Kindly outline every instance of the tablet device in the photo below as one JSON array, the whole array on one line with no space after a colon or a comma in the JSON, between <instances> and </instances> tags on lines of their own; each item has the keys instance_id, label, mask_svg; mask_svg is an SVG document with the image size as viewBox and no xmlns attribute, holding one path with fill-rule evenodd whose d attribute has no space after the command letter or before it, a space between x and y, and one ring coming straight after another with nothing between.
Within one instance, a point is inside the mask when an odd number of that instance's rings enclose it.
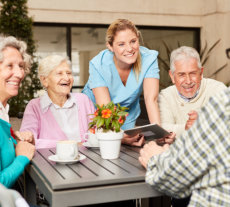
<instances>
[{"instance_id":1,"label":"tablet device","mask_svg":"<svg viewBox=\"0 0 230 207\"><path fill-rule=\"evenodd\" d=\"M126 130L123 132L131 136L136 136L134 135L140 134L144 135L145 140L149 141L152 140L162 138L167 136L171 134L170 133L157 124L150 124L146 125L140 126L130 129Z\"/></svg>"}]
</instances>

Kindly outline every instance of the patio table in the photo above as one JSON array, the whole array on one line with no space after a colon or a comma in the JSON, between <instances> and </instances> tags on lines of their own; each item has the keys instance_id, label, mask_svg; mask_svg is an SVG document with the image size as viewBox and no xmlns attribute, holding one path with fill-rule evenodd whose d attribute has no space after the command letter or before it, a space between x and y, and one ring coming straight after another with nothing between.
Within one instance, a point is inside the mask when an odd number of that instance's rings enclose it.
<instances>
[{"instance_id":1,"label":"patio table","mask_svg":"<svg viewBox=\"0 0 230 207\"><path fill-rule=\"evenodd\" d=\"M101 158L99 149L93 148L86 148L83 146L79 146L79 152L87 157L83 160L74 164L59 164L49 160L48 156L55 154L55 149L41 149L36 152L35 156L26 170L26 200L32 204L35 204L36 198L36 186L42 194L43 193L50 205L56 207L88 205L89 204L103 203L117 201L162 196L159 192L155 191L151 186L145 183L145 170L138 161L139 153L139 148L127 146L122 146L119 159L111 160L105 160Z\"/></svg>"}]
</instances>

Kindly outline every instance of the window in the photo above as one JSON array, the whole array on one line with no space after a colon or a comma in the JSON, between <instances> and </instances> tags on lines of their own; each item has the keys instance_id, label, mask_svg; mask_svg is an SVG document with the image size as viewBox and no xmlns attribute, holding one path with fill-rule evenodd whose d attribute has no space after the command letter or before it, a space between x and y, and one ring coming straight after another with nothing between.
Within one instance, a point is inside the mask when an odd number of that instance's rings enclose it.
<instances>
[{"instance_id":1,"label":"window","mask_svg":"<svg viewBox=\"0 0 230 207\"><path fill-rule=\"evenodd\" d=\"M68 55L72 62L72 69L74 76L74 91L81 91L88 79L89 61L102 50L106 48L105 41L106 30L108 26L104 25L80 25L46 24L41 24L37 23L34 27L34 38L37 44L37 53L38 59L42 58L50 54ZM167 63L169 61L168 56L168 51L176 48L180 45L185 45L194 47L199 49L199 29L195 28L171 28L149 27L138 26L138 27L142 34L142 39L141 44L149 48L159 51L159 63L162 83L167 84L163 87L170 83L167 68L164 63L160 59L161 59Z\"/></svg>"},{"instance_id":2,"label":"window","mask_svg":"<svg viewBox=\"0 0 230 207\"><path fill-rule=\"evenodd\" d=\"M89 62L97 53L106 48L105 45L105 38L106 28L88 27L72 27L71 31L72 48L71 52L73 68L74 73L75 77L75 84L74 84L76 88L82 88L88 80Z\"/></svg>"},{"instance_id":3,"label":"window","mask_svg":"<svg viewBox=\"0 0 230 207\"><path fill-rule=\"evenodd\" d=\"M34 28L34 38L36 42L37 47L37 51L35 55L40 59L47 56L51 54L66 55L67 55L67 51L66 50L67 46L66 39L66 28L64 27L36 26Z\"/></svg>"}]
</instances>

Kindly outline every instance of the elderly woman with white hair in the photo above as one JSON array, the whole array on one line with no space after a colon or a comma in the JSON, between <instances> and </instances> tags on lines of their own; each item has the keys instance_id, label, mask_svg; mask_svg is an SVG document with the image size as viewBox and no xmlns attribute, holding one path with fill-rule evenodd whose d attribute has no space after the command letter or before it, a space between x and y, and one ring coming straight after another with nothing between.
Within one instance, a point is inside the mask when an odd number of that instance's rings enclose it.
<instances>
[{"instance_id":1,"label":"elderly woman with white hair","mask_svg":"<svg viewBox=\"0 0 230 207\"><path fill-rule=\"evenodd\" d=\"M9 99L17 95L18 95L19 86L24 77L26 72L29 72L30 68L30 56L26 52L26 44L22 41L17 40L15 37L9 36L11 37L0 37L0 183L9 188L13 187L19 177L23 172L25 168L33 157L34 156L35 148L33 144L33 138L29 132L21 133L17 133L19 139L15 140L12 134L11 125L9 122L9 117L8 113L9 109L9 105L7 103Z\"/></svg>"},{"instance_id":2,"label":"elderly woman with white hair","mask_svg":"<svg viewBox=\"0 0 230 207\"><path fill-rule=\"evenodd\" d=\"M66 58L58 55L50 55L40 61L38 72L41 82L46 91L45 94L38 98L31 100L26 107L23 118L20 131L24 131L27 130L32 132L34 136L36 148L48 148L55 147L58 140L73 139L73 140L82 141L84 136L88 129L88 123L90 122L90 118L89 114L93 114L95 109L93 104L89 98L85 94L79 93L70 93L73 83L73 77L70 65L70 61Z\"/></svg>"}]
</instances>

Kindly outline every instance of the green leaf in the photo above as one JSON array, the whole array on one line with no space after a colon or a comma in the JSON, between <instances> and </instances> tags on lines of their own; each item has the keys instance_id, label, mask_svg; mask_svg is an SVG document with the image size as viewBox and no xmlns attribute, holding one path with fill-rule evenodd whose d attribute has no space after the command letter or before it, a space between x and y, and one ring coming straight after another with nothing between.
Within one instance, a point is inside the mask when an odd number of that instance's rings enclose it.
<instances>
[{"instance_id":1,"label":"green leaf","mask_svg":"<svg viewBox=\"0 0 230 207\"><path fill-rule=\"evenodd\" d=\"M95 104L96 108L100 108L101 107L97 104Z\"/></svg>"},{"instance_id":2,"label":"green leaf","mask_svg":"<svg viewBox=\"0 0 230 207\"><path fill-rule=\"evenodd\" d=\"M130 109L127 107L121 107L121 110L124 111Z\"/></svg>"},{"instance_id":3,"label":"green leaf","mask_svg":"<svg viewBox=\"0 0 230 207\"><path fill-rule=\"evenodd\" d=\"M97 124L94 122L90 122L88 125L89 129L95 126Z\"/></svg>"},{"instance_id":4,"label":"green leaf","mask_svg":"<svg viewBox=\"0 0 230 207\"><path fill-rule=\"evenodd\" d=\"M106 105L106 108L110 108L114 106L114 103L112 101L110 102Z\"/></svg>"},{"instance_id":5,"label":"green leaf","mask_svg":"<svg viewBox=\"0 0 230 207\"><path fill-rule=\"evenodd\" d=\"M112 118L111 117L106 119L105 120L105 124L107 130L109 128L109 124L110 124Z\"/></svg>"},{"instance_id":6,"label":"green leaf","mask_svg":"<svg viewBox=\"0 0 230 207\"><path fill-rule=\"evenodd\" d=\"M93 121L96 121L101 117L97 116L93 118Z\"/></svg>"},{"instance_id":7,"label":"green leaf","mask_svg":"<svg viewBox=\"0 0 230 207\"><path fill-rule=\"evenodd\" d=\"M115 128L115 131L118 132L120 131L120 126L118 122L115 122L115 126L114 124Z\"/></svg>"},{"instance_id":8,"label":"green leaf","mask_svg":"<svg viewBox=\"0 0 230 207\"><path fill-rule=\"evenodd\" d=\"M104 118L98 117L97 124L96 123L97 128L103 127L102 126L104 123Z\"/></svg>"},{"instance_id":9,"label":"green leaf","mask_svg":"<svg viewBox=\"0 0 230 207\"><path fill-rule=\"evenodd\" d=\"M116 114L119 116L124 116L129 113L127 112L121 111Z\"/></svg>"}]
</instances>

